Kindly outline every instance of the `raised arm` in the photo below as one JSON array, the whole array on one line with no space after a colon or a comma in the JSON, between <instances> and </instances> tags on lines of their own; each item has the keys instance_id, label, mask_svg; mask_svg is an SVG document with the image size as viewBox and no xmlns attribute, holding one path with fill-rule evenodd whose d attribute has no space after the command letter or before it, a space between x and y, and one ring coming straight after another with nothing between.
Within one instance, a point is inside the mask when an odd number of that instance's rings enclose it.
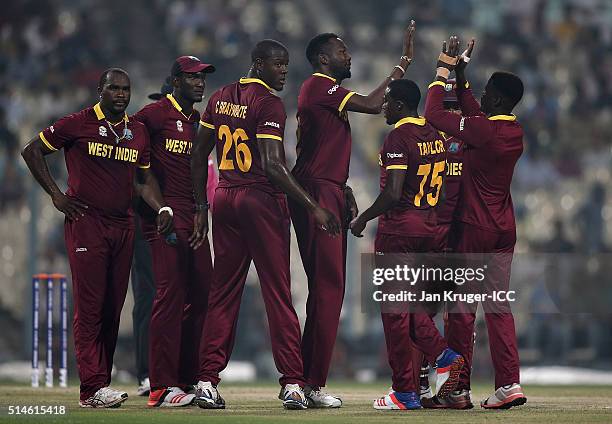
<instances>
[{"instance_id":1,"label":"raised arm","mask_svg":"<svg viewBox=\"0 0 612 424\"><path fill-rule=\"evenodd\" d=\"M475 39L471 39L466 50L462 53L455 69L458 102L460 106L463 116L473 116L481 114L480 106L474 97L472 91L469 87L469 83L465 75L465 70L471 58L471 57L475 43Z\"/></svg>"},{"instance_id":2,"label":"raised arm","mask_svg":"<svg viewBox=\"0 0 612 424\"><path fill-rule=\"evenodd\" d=\"M459 47L459 40L455 35L449 38L449 49L445 40L438 61L436 75L436 79L429 87L424 114L426 119L437 129L461 139L466 143L475 146L480 146L485 144L492 139L494 134L493 127L488 119L484 115L472 116L460 116L445 110L443 105L444 93L444 87L448 77L459 61L458 53Z\"/></svg>"},{"instance_id":3,"label":"raised arm","mask_svg":"<svg viewBox=\"0 0 612 424\"><path fill-rule=\"evenodd\" d=\"M381 111L385 89L392 80L402 78L404 75L413 58L413 39L415 31L415 23L413 19L404 32L403 46L402 53L399 64L394 67L392 73L377 87L367 96L361 95L356 93L350 97L345 108L349 111L371 114L379 114Z\"/></svg>"}]
</instances>

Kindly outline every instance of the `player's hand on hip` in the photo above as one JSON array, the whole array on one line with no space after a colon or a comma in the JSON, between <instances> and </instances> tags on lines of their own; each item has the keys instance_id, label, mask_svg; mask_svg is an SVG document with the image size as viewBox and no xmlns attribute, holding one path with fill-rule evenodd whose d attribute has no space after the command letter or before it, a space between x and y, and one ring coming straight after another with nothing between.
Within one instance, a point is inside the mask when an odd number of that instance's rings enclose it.
<instances>
[{"instance_id":1,"label":"player's hand on hip","mask_svg":"<svg viewBox=\"0 0 612 424\"><path fill-rule=\"evenodd\" d=\"M341 226L338 220L335 215L328 210L319 206L313 213L316 222L318 227L327 232L334 237L340 233Z\"/></svg>"},{"instance_id":2,"label":"player's hand on hip","mask_svg":"<svg viewBox=\"0 0 612 424\"><path fill-rule=\"evenodd\" d=\"M358 217L352 220L349 226L352 234L357 237L363 237L362 231L363 232L366 226L367 222L363 220L361 216L358 216Z\"/></svg>"},{"instance_id":3,"label":"player's hand on hip","mask_svg":"<svg viewBox=\"0 0 612 424\"><path fill-rule=\"evenodd\" d=\"M75 198L67 196L61 192L56 194L52 195L52 201L57 210L65 214L68 220L72 221L76 221L85 214L86 210L88 207L86 204Z\"/></svg>"},{"instance_id":4,"label":"player's hand on hip","mask_svg":"<svg viewBox=\"0 0 612 424\"><path fill-rule=\"evenodd\" d=\"M158 234L159 233L163 235L166 235L172 232L174 228L173 225L173 217L168 211L163 211L157 215L156 220Z\"/></svg>"},{"instance_id":5,"label":"player's hand on hip","mask_svg":"<svg viewBox=\"0 0 612 424\"><path fill-rule=\"evenodd\" d=\"M194 226L193 231L188 240L190 247L195 250L201 246L206 238L208 231L208 216L207 211L197 211L194 216Z\"/></svg>"}]
</instances>

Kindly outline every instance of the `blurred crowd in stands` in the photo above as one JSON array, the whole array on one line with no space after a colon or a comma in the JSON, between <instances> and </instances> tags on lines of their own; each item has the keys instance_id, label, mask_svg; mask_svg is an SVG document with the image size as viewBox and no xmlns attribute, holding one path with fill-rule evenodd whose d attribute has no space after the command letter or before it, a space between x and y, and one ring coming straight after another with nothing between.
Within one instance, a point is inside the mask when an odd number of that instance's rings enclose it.
<instances>
[{"instance_id":1,"label":"blurred crowd in stands","mask_svg":"<svg viewBox=\"0 0 612 424\"><path fill-rule=\"evenodd\" d=\"M128 112L133 113L146 103L148 94L158 90L176 56L190 53L217 67L217 73L207 76L207 93L246 74L250 65L250 47L262 38L275 38L286 44L291 54L288 84L282 94L287 110L286 150L290 164L295 160L295 114L299 85L312 72L303 52L309 39L319 32L335 32L347 42L352 58L352 78L343 85L361 92L370 92L391 70L399 57L404 26L413 18L417 23L415 58L405 77L416 80L424 94L433 76L436 58L445 37L454 32L466 42L473 37L478 40L468 74L477 96L491 71L501 69L518 73L526 84L526 94L516 113L525 130L525 152L514 175L513 194L519 222L517 252L608 253L612 234L612 205L608 191L612 176L612 2L603 0L417 0L401 2L390 0L280 0L131 0L17 0L0 15L0 293L0 311L18 314L29 306L23 295L31 272L44 269L67 272L63 249L62 218L32 182L19 155L20 148L51 121L95 103L95 89L101 71L112 66L124 67L132 77L132 101ZM354 143L349 184L354 185L360 207L365 207L377 194L378 180L377 152L388 129L381 116L370 117L355 114L350 117ZM350 324L343 327L338 351L339 359L354 347L354 334L369 335L374 325L354 316L360 315L358 295L359 252L372 252L374 225L370 225L367 241L352 241L349 253L349 291L343 315ZM297 302L305 302L305 282L294 243L294 284ZM62 155L50 159L53 174L61 179L65 174ZM37 258L33 270L27 259L31 254ZM525 333L523 340L540 340ZM251 290L253 298L259 298L258 290ZM609 330L602 342L612 339ZM26 237L33 227L34 239ZM243 338L254 339L247 330Z\"/></svg>"}]
</instances>

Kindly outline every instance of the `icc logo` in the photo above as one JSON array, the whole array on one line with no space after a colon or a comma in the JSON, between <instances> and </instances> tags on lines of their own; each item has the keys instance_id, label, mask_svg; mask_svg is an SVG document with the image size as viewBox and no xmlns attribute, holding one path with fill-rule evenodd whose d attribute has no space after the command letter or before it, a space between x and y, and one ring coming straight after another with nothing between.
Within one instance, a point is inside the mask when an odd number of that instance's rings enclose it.
<instances>
[{"instance_id":1,"label":"icc logo","mask_svg":"<svg viewBox=\"0 0 612 424\"><path fill-rule=\"evenodd\" d=\"M100 136L107 137L107 131L106 127L102 126L99 126L99 134Z\"/></svg>"},{"instance_id":2,"label":"icc logo","mask_svg":"<svg viewBox=\"0 0 612 424\"><path fill-rule=\"evenodd\" d=\"M181 121L179 120L177 120L176 123L177 129L179 132L183 132L183 125Z\"/></svg>"}]
</instances>

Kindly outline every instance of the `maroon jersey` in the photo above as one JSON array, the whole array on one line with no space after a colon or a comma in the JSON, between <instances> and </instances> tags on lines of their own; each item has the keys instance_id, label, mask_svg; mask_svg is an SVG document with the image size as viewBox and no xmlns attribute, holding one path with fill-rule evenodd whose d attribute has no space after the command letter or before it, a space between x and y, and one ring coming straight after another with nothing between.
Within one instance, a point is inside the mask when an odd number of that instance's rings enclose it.
<instances>
[{"instance_id":1,"label":"maroon jersey","mask_svg":"<svg viewBox=\"0 0 612 424\"><path fill-rule=\"evenodd\" d=\"M315 73L303 83L298 98L298 109L297 113L298 127L297 161L292 173L300 180L325 180L342 186L348 178L351 148L351 134L347 111L345 109L346 103L355 92L350 91L340 86L335 79L323 74Z\"/></svg>"},{"instance_id":2,"label":"maroon jersey","mask_svg":"<svg viewBox=\"0 0 612 424\"><path fill-rule=\"evenodd\" d=\"M442 136L422 118L407 117L402 119L395 124L395 128L387 135L379 157L379 163L381 167L380 189L385 189L387 170L402 169L407 171L400 200L394 207L379 218L378 233L383 234L393 234L418 237L433 237L436 223L434 208L437 204L440 196L445 168L445 148Z\"/></svg>"},{"instance_id":3,"label":"maroon jersey","mask_svg":"<svg viewBox=\"0 0 612 424\"><path fill-rule=\"evenodd\" d=\"M448 224L452 222L453 216L460 196L461 184L461 179L463 167L463 142L455 137L442 134L447 154L446 159L446 169L444 181L444 201L440 203L436 209L437 224Z\"/></svg>"},{"instance_id":4,"label":"maroon jersey","mask_svg":"<svg viewBox=\"0 0 612 424\"><path fill-rule=\"evenodd\" d=\"M214 130L217 138L216 152L219 171L219 187L229 188L247 186L273 193L280 193L279 189L271 184L262 167L257 139L272 139L282 143L286 118L286 113L281 99L272 93L272 88L261 80L254 78L242 78L237 82L224 86L212 95L200 122L204 126Z\"/></svg>"},{"instance_id":5,"label":"maroon jersey","mask_svg":"<svg viewBox=\"0 0 612 424\"><path fill-rule=\"evenodd\" d=\"M500 115L488 117L478 111L479 107L470 90L464 87L457 87L458 99L464 116L458 115L445 111L443 107L444 83L434 82L429 87L425 116L438 129L461 139L465 144L463 155L463 173L461 194L455 214L458 220L487 230L503 232L508 231L515 231L515 219L510 189L514 168L523 150L523 130L514 115Z\"/></svg>"},{"instance_id":6,"label":"maroon jersey","mask_svg":"<svg viewBox=\"0 0 612 424\"><path fill-rule=\"evenodd\" d=\"M150 152L149 138L145 127L139 122L128 118L127 113L120 123L112 126L106 119L100 105L96 105L65 117L44 130L39 135L43 143L53 151L63 147L68 175L68 186L67 195L78 198L89 206L87 213L95 214L109 223L133 229L133 214L131 206L134 179L136 166L148 169ZM124 127L127 122L126 137L117 143L112 130L120 136L124 135Z\"/></svg>"},{"instance_id":7,"label":"maroon jersey","mask_svg":"<svg viewBox=\"0 0 612 424\"><path fill-rule=\"evenodd\" d=\"M174 226L178 229L193 229L194 202L190 164L191 149L199 120L199 114L195 109L188 115L184 114L181 107L172 95L168 94L165 98L146 106L132 117L146 125L151 142L151 166L160 186L161 192L167 204L174 210ZM140 211L145 217L154 219L158 213L147 207Z\"/></svg>"}]
</instances>

